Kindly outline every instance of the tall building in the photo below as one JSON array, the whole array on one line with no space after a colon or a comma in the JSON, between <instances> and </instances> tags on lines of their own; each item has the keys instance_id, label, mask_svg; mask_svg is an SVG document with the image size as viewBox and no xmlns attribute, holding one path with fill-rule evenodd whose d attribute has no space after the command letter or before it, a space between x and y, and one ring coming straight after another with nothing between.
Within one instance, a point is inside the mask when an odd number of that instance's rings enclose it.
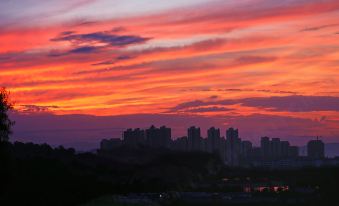
<instances>
[{"instance_id":1,"label":"tall building","mask_svg":"<svg viewBox=\"0 0 339 206\"><path fill-rule=\"evenodd\" d=\"M260 160L262 157L262 151L260 150L263 150L259 147L252 147L252 148L249 158L251 160Z\"/></svg>"},{"instance_id":2,"label":"tall building","mask_svg":"<svg viewBox=\"0 0 339 206\"><path fill-rule=\"evenodd\" d=\"M211 127L207 132L207 146L206 151L212 153L218 154L221 160L224 162L226 161L226 142L225 138L220 136L220 129L216 129L215 127Z\"/></svg>"},{"instance_id":3,"label":"tall building","mask_svg":"<svg viewBox=\"0 0 339 206\"><path fill-rule=\"evenodd\" d=\"M308 142L307 147L307 155L309 158L316 159L320 159L325 157L325 151L324 146L325 148L323 141L322 141L317 138L317 140L312 140Z\"/></svg>"},{"instance_id":4,"label":"tall building","mask_svg":"<svg viewBox=\"0 0 339 206\"><path fill-rule=\"evenodd\" d=\"M181 137L173 141L172 148L172 149L180 151L187 151L188 149L188 138L186 137Z\"/></svg>"},{"instance_id":5,"label":"tall building","mask_svg":"<svg viewBox=\"0 0 339 206\"><path fill-rule=\"evenodd\" d=\"M219 153L221 144L220 129L217 129L213 127L211 127L207 132L207 151L213 153L213 152L218 153Z\"/></svg>"},{"instance_id":6,"label":"tall building","mask_svg":"<svg viewBox=\"0 0 339 206\"><path fill-rule=\"evenodd\" d=\"M200 130L200 128L195 128L197 127L193 126L189 128L188 129L188 146L188 150L191 151L201 151L202 149L202 140Z\"/></svg>"},{"instance_id":7,"label":"tall building","mask_svg":"<svg viewBox=\"0 0 339 206\"><path fill-rule=\"evenodd\" d=\"M208 152L208 142L206 138L201 138L201 149L200 150L204 152Z\"/></svg>"},{"instance_id":8,"label":"tall building","mask_svg":"<svg viewBox=\"0 0 339 206\"><path fill-rule=\"evenodd\" d=\"M281 149L281 157L283 158L287 158L289 157L289 153L290 143L287 141L281 141L281 145L280 143Z\"/></svg>"},{"instance_id":9,"label":"tall building","mask_svg":"<svg viewBox=\"0 0 339 206\"><path fill-rule=\"evenodd\" d=\"M193 126L187 129L187 137L182 137L172 141L171 136L171 129L164 126L158 128L153 125L151 127L145 130L138 129L129 129L123 132L123 140L112 139L110 140L103 140L101 143L101 150L105 152L123 145L133 146L146 145L155 148L169 148L180 151L202 151L217 154L224 163L232 167L258 165L269 163L275 164L275 162L289 162L296 160L299 155L299 148L295 146L291 146L288 141L282 141L278 138L261 137L260 147L254 147L250 141L242 141L239 137L239 133L238 129L232 128L227 129L226 134L226 138L220 136L220 129L212 127L207 130L207 138L202 138L200 128ZM307 146L308 156L313 159L319 159L324 157L324 143L320 140L317 139L309 142Z\"/></svg>"},{"instance_id":10,"label":"tall building","mask_svg":"<svg viewBox=\"0 0 339 206\"><path fill-rule=\"evenodd\" d=\"M261 156L263 160L265 160L270 159L271 155L271 145L269 137L262 137L261 140L260 144L261 146Z\"/></svg>"},{"instance_id":11,"label":"tall building","mask_svg":"<svg viewBox=\"0 0 339 206\"><path fill-rule=\"evenodd\" d=\"M249 141L242 141L241 144L241 157L245 159L248 159L250 156L252 151L252 147L253 147L251 142Z\"/></svg>"},{"instance_id":12,"label":"tall building","mask_svg":"<svg viewBox=\"0 0 339 206\"><path fill-rule=\"evenodd\" d=\"M288 153L288 158L297 158L299 155L299 147L295 146L289 146Z\"/></svg>"},{"instance_id":13,"label":"tall building","mask_svg":"<svg viewBox=\"0 0 339 206\"><path fill-rule=\"evenodd\" d=\"M298 151L299 152L297 147L292 147L288 141L282 141L278 138L272 138L272 140L271 141L269 137L262 137L261 140L261 159L264 160L277 160L290 158L299 156L298 155Z\"/></svg>"},{"instance_id":14,"label":"tall building","mask_svg":"<svg viewBox=\"0 0 339 206\"><path fill-rule=\"evenodd\" d=\"M227 161L230 166L238 166L239 164L240 155L241 149L241 139L239 138L238 129L230 128L226 131L226 155Z\"/></svg>"},{"instance_id":15,"label":"tall building","mask_svg":"<svg viewBox=\"0 0 339 206\"><path fill-rule=\"evenodd\" d=\"M146 143L145 140L145 134L144 130L142 130L138 128L134 129L129 129L123 132L123 141L125 145L132 146L134 147L140 145L144 145Z\"/></svg>"},{"instance_id":16,"label":"tall building","mask_svg":"<svg viewBox=\"0 0 339 206\"><path fill-rule=\"evenodd\" d=\"M271 150L272 158L275 159L280 159L282 155L281 147L281 143L280 138L272 138L271 143Z\"/></svg>"},{"instance_id":17,"label":"tall building","mask_svg":"<svg viewBox=\"0 0 339 206\"><path fill-rule=\"evenodd\" d=\"M220 157L223 162L226 162L226 139L223 137L221 137L220 142L220 152L219 150Z\"/></svg>"},{"instance_id":18,"label":"tall building","mask_svg":"<svg viewBox=\"0 0 339 206\"><path fill-rule=\"evenodd\" d=\"M169 148L171 145L171 139L172 141L171 132L171 128L168 128L164 126L160 127L160 132L161 144L159 144L163 147Z\"/></svg>"},{"instance_id":19,"label":"tall building","mask_svg":"<svg viewBox=\"0 0 339 206\"><path fill-rule=\"evenodd\" d=\"M171 140L171 129L164 126L157 128L153 125L148 129L146 129L145 133L147 144L147 145L151 147L161 148L169 148Z\"/></svg>"}]
</instances>

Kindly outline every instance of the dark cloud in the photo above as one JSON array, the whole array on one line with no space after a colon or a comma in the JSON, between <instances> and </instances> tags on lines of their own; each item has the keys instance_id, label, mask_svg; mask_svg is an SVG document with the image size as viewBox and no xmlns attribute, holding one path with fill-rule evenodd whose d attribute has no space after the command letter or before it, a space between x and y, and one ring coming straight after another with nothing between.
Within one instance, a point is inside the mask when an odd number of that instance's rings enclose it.
<instances>
[{"instance_id":1,"label":"dark cloud","mask_svg":"<svg viewBox=\"0 0 339 206\"><path fill-rule=\"evenodd\" d=\"M296 95L298 93L296 92L289 91L277 90L273 90L263 89L261 90L255 90L255 91L268 93L272 93L285 94L292 94Z\"/></svg>"},{"instance_id":2,"label":"dark cloud","mask_svg":"<svg viewBox=\"0 0 339 206\"><path fill-rule=\"evenodd\" d=\"M123 56L119 56L115 59L120 60L125 60L133 58L132 56L122 55Z\"/></svg>"},{"instance_id":3,"label":"dark cloud","mask_svg":"<svg viewBox=\"0 0 339 206\"><path fill-rule=\"evenodd\" d=\"M292 96L287 96L265 97L259 97L239 99L229 99L214 101L205 101L197 100L189 102L182 103L170 109L170 112L180 111L207 106L221 106L228 105L241 104L244 106L263 108L272 110L277 111L302 112L321 111L339 111L339 97L325 96L299 96L296 95Z\"/></svg>"},{"instance_id":4,"label":"dark cloud","mask_svg":"<svg viewBox=\"0 0 339 206\"><path fill-rule=\"evenodd\" d=\"M269 108L273 108L273 110L285 111L296 112L300 112L323 111L339 111L339 97L325 96L285 96L281 97L257 98L249 98L241 100L239 102L246 106L258 107Z\"/></svg>"},{"instance_id":5,"label":"dark cloud","mask_svg":"<svg viewBox=\"0 0 339 206\"><path fill-rule=\"evenodd\" d=\"M276 94L288 94L295 95L299 94L297 92L289 91L280 90L264 89L246 89L232 88L228 88L224 89L220 88L220 89L209 90L208 91L217 91L220 92L220 91L231 92L260 92ZM202 91L207 91L206 89Z\"/></svg>"},{"instance_id":6,"label":"dark cloud","mask_svg":"<svg viewBox=\"0 0 339 206\"><path fill-rule=\"evenodd\" d=\"M278 57L274 57L258 56L243 56L238 58L234 61L237 63L247 64L251 64L262 63L275 61L277 58Z\"/></svg>"},{"instance_id":7,"label":"dark cloud","mask_svg":"<svg viewBox=\"0 0 339 206\"><path fill-rule=\"evenodd\" d=\"M65 31L61 33L62 36L74 34L76 32L72 31Z\"/></svg>"},{"instance_id":8,"label":"dark cloud","mask_svg":"<svg viewBox=\"0 0 339 206\"><path fill-rule=\"evenodd\" d=\"M305 28L301 30L303 32L316 31L327 28L334 27L338 26L339 24L326 24L328 25L324 25L315 27L311 27Z\"/></svg>"},{"instance_id":9,"label":"dark cloud","mask_svg":"<svg viewBox=\"0 0 339 206\"><path fill-rule=\"evenodd\" d=\"M217 95L213 95L213 96L208 97L211 99L217 99L219 97Z\"/></svg>"},{"instance_id":10,"label":"dark cloud","mask_svg":"<svg viewBox=\"0 0 339 206\"><path fill-rule=\"evenodd\" d=\"M50 57L59 57L71 54L84 54L97 53L101 51L105 51L105 48L116 47L122 47L130 45L144 43L151 38L146 38L138 36L130 35L117 35L112 32L123 28L116 28L111 31L98 32L85 34L78 34L73 31L65 31L60 33L58 37L51 39L51 41L68 41L73 44L73 48L67 51L52 51L47 55ZM115 64L115 62L125 60L133 57L126 55L120 55L116 59L108 61L101 62L93 65Z\"/></svg>"},{"instance_id":11,"label":"dark cloud","mask_svg":"<svg viewBox=\"0 0 339 206\"><path fill-rule=\"evenodd\" d=\"M7 55L1 55L0 53L0 61L7 61L12 59L12 57Z\"/></svg>"},{"instance_id":12,"label":"dark cloud","mask_svg":"<svg viewBox=\"0 0 339 206\"><path fill-rule=\"evenodd\" d=\"M119 32L127 30L123 27L121 26L117 27L112 28L112 30L110 31L115 32Z\"/></svg>"},{"instance_id":13,"label":"dark cloud","mask_svg":"<svg viewBox=\"0 0 339 206\"><path fill-rule=\"evenodd\" d=\"M90 53L95 52L99 49L98 47L88 46L83 46L85 47L81 47L70 50L69 53L78 53L76 54L83 53Z\"/></svg>"},{"instance_id":14,"label":"dark cloud","mask_svg":"<svg viewBox=\"0 0 339 206\"><path fill-rule=\"evenodd\" d=\"M92 64L93 66L100 65L111 65L121 61L127 60L135 58L134 56L122 55L120 56L118 56L112 60L104 61L98 63Z\"/></svg>"},{"instance_id":15,"label":"dark cloud","mask_svg":"<svg viewBox=\"0 0 339 206\"><path fill-rule=\"evenodd\" d=\"M102 47L94 46L81 46L83 47L79 47L66 51L52 51L47 55L50 57L60 57L71 54L86 54L97 53L101 51Z\"/></svg>"},{"instance_id":16,"label":"dark cloud","mask_svg":"<svg viewBox=\"0 0 339 206\"><path fill-rule=\"evenodd\" d=\"M151 38L146 38L134 35L118 35L111 32L104 31L106 32L97 32L84 34L66 33L62 33L57 37L50 40L53 41L68 41L73 43L77 45L101 43L107 45L107 46L122 47L129 45L135 44L144 43L150 39Z\"/></svg>"},{"instance_id":17,"label":"dark cloud","mask_svg":"<svg viewBox=\"0 0 339 206\"><path fill-rule=\"evenodd\" d=\"M27 113L34 113L47 112L51 110L49 109L55 109L60 107L56 106L47 106L31 105L20 105L21 107L20 112Z\"/></svg>"},{"instance_id":18,"label":"dark cloud","mask_svg":"<svg viewBox=\"0 0 339 206\"><path fill-rule=\"evenodd\" d=\"M195 107L199 107L203 106L208 105L211 103L209 102L205 102L200 100L196 100L194 101L186 102L179 104L176 106L170 109L170 112L180 111L181 110Z\"/></svg>"},{"instance_id":19,"label":"dark cloud","mask_svg":"<svg viewBox=\"0 0 339 206\"><path fill-rule=\"evenodd\" d=\"M77 21L75 25L78 26L83 26L96 24L98 22L94 21L80 20L78 22Z\"/></svg>"},{"instance_id":20,"label":"dark cloud","mask_svg":"<svg viewBox=\"0 0 339 206\"><path fill-rule=\"evenodd\" d=\"M24 56L25 55L24 52L6 52L4 53L0 53L0 62L2 63L6 63L6 62L10 63L14 61L15 61L16 64L17 62L18 57ZM4 69L4 67L0 67L3 69Z\"/></svg>"},{"instance_id":21,"label":"dark cloud","mask_svg":"<svg viewBox=\"0 0 339 206\"><path fill-rule=\"evenodd\" d=\"M199 107L201 108L197 108L186 110L185 112L199 113L214 112L232 111L234 109L222 107Z\"/></svg>"}]
</instances>

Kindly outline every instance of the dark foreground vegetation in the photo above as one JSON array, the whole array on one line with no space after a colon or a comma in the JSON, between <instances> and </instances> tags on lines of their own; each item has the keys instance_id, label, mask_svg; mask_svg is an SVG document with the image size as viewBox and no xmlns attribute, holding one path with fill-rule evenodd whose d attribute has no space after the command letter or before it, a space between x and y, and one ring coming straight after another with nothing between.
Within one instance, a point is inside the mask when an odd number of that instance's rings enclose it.
<instances>
[{"instance_id":1,"label":"dark foreground vegetation","mask_svg":"<svg viewBox=\"0 0 339 206\"><path fill-rule=\"evenodd\" d=\"M131 150L127 148L123 148L113 154L117 156L98 155L89 153L78 154L72 149L65 149L61 147L54 149L47 145L24 144L18 142L13 144L7 143L1 143L0 178L0 199L1 205L77 205L88 201L99 196L111 194L121 194L133 192L153 192L189 189L194 183L209 177L220 167L221 163L214 156L198 153L186 154L172 153L165 151L150 151L145 149Z\"/></svg>"},{"instance_id":2,"label":"dark foreground vegetation","mask_svg":"<svg viewBox=\"0 0 339 206\"><path fill-rule=\"evenodd\" d=\"M273 198L282 204L287 204L289 199L293 203L300 201L297 205L318 205L337 201L338 196L339 168L307 168L300 170L278 171L270 171L259 169L232 169L223 167L219 159L212 155L201 153L181 153L164 150L151 150L147 148L132 149L128 148L120 148L112 152L95 154L89 153L76 154L73 149L53 148L47 145L1 142L0 147L0 201L1 205L108 205L106 204L95 203L95 199L117 195L148 193L156 194L167 193L173 196L163 204L170 205L204 205L204 200L192 202L186 202L177 197L179 192L206 192L210 194L243 192L243 185L258 182L282 182L289 185L290 191L279 192L265 191L251 194L257 197ZM304 191L297 194L297 189ZM219 204L216 197L215 205Z\"/></svg>"}]
</instances>

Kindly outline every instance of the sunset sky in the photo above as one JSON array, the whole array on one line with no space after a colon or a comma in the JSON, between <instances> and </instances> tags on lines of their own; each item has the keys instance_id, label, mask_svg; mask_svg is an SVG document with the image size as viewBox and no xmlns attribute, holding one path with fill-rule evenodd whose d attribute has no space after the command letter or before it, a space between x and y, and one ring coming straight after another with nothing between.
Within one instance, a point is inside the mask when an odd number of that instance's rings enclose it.
<instances>
[{"instance_id":1,"label":"sunset sky","mask_svg":"<svg viewBox=\"0 0 339 206\"><path fill-rule=\"evenodd\" d=\"M173 137L185 135L187 127L193 125L202 127L202 135L206 136L205 129L211 126L222 127L223 136L226 128L231 126L239 128L241 138L256 141L263 135L285 139L299 145L319 134L327 142L339 142L339 0L331 0L138 0L0 0L0 85L10 90L17 109L12 115L16 122L14 140L45 142L55 145L61 144L85 149L95 147L100 139L119 137L122 130L128 127L146 127L152 124L159 126L163 124L173 128Z\"/></svg>"}]
</instances>

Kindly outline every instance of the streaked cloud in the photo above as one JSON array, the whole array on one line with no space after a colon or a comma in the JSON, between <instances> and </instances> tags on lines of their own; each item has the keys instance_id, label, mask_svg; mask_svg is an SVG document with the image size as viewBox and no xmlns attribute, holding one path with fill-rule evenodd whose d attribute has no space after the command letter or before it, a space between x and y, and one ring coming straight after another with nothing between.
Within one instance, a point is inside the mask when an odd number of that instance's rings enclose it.
<instances>
[{"instance_id":1,"label":"streaked cloud","mask_svg":"<svg viewBox=\"0 0 339 206\"><path fill-rule=\"evenodd\" d=\"M0 85L9 88L18 106L23 105L21 109L31 113L51 113L57 115L67 115L78 114L100 116L134 115L158 114L175 116L186 115L195 115L217 121L216 125L227 125L256 124L258 120L271 121L278 124L286 120L296 130L285 135L296 136L311 135L304 128L317 128L314 133L326 132L331 137L339 135L336 124L339 119L338 106L339 90L337 86L339 81L338 70L339 44L337 37L339 26L339 2L335 0L292 0L284 1L264 0L244 1L198 0L180 1L176 0L160 2L153 0L127 1L117 0L113 1L103 0L48 1L28 0L23 2L16 0L0 2ZM280 129L272 129L273 125L261 124L271 128L272 134Z\"/></svg>"},{"instance_id":2,"label":"streaked cloud","mask_svg":"<svg viewBox=\"0 0 339 206\"><path fill-rule=\"evenodd\" d=\"M240 99L228 99L212 101L197 100L188 102L182 103L170 109L170 111L178 111L182 110L189 109L188 111L192 111L192 108L199 108L203 106L207 106L216 105L223 106L239 104L250 107L256 107L266 109L271 109L277 111L301 112L322 111L335 111L339 112L339 97L325 96L285 96L263 97L256 97Z\"/></svg>"},{"instance_id":3,"label":"streaked cloud","mask_svg":"<svg viewBox=\"0 0 339 206\"><path fill-rule=\"evenodd\" d=\"M76 34L73 32L63 32L57 37L50 40L53 41L67 41L73 44L78 45L85 45L90 44L88 45L103 44L104 46L108 46L121 47L133 44L143 43L149 40L151 38L146 38L137 36L127 35L118 35L108 31L104 31L106 32L98 32L83 34Z\"/></svg>"},{"instance_id":4,"label":"streaked cloud","mask_svg":"<svg viewBox=\"0 0 339 206\"><path fill-rule=\"evenodd\" d=\"M47 106L31 105L19 105L20 110L19 111L23 113L34 113L32 114L36 113L45 112L50 112L52 108L53 110L54 108L54 110L58 108L58 106Z\"/></svg>"}]
</instances>

